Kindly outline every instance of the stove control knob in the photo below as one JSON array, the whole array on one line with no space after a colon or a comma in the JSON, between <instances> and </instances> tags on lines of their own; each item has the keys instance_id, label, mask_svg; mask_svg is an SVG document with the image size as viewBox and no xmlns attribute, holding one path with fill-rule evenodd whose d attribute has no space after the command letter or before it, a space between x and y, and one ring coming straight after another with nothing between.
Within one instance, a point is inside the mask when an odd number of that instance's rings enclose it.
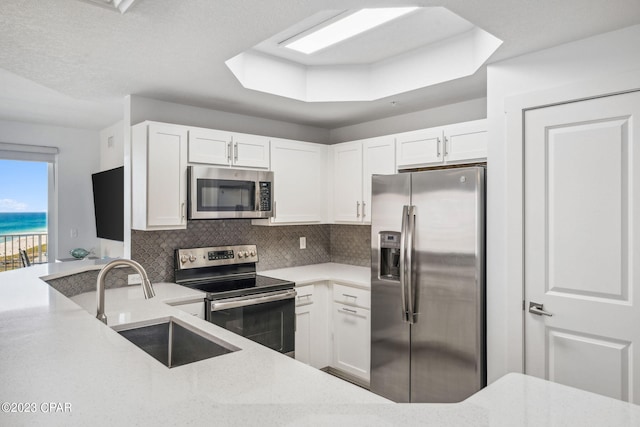
<instances>
[{"instance_id":1,"label":"stove control knob","mask_svg":"<svg viewBox=\"0 0 640 427\"><path fill-rule=\"evenodd\" d=\"M253 257L257 256L256 255L256 251L255 250L251 250L250 252L250 256Z\"/></svg>"},{"instance_id":2,"label":"stove control knob","mask_svg":"<svg viewBox=\"0 0 640 427\"><path fill-rule=\"evenodd\" d=\"M242 258L245 257L246 253L247 252L239 251L238 254L238 258Z\"/></svg>"},{"instance_id":3,"label":"stove control knob","mask_svg":"<svg viewBox=\"0 0 640 427\"><path fill-rule=\"evenodd\" d=\"M191 254L189 256L189 261L191 262L195 262L197 258L196 257L195 255Z\"/></svg>"},{"instance_id":4,"label":"stove control knob","mask_svg":"<svg viewBox=\"0 0 640 427\"><path fill-rule=\"evenodd\" d=\"M186 255L182 255L180 258L181 263L184 264L187 262L188 258Z\"/></svg>"}]
</instances>

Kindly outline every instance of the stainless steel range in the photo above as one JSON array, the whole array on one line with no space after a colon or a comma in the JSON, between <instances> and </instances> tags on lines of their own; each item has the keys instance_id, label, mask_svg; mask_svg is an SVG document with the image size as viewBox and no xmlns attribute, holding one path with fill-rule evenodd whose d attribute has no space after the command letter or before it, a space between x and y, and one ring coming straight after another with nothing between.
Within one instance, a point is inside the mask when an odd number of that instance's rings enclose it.
<instances>
[{"instance_id":1,"label":"stainless steel range","mask_svg":"<svg viewBox=\"0 0 640 427\"><path fill-rule=\"evenodd\" d=\"M175 250L175 283L206 292L205 307L205 319L226 329L292 357L294 356L295 318L295 283L256 274L256 264L258 260L257 245L238 245L231 246L179 249Z\"/></svg>"}]
</instances>

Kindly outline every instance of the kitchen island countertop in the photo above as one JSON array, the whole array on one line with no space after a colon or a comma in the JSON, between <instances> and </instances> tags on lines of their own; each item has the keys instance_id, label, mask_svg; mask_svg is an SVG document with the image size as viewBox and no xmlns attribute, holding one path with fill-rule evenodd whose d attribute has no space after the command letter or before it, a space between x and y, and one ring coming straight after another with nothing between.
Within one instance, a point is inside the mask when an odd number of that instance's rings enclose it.
<instances>
[{"instance_id":1,"label":"kitchen island countertop","mask_svg":"<svg viewBox=\"0 0 640 427\"><path fill-rule=\"evenodd\" d=\"M145 301L137 287L107 290L106 301L110 325L153 318L175 317L240 348L237 352L170 369L160 364L82 308L41 280L101 267L98 263L84 261L58 265L40 265L0 274L0 425L201 425L206 422L222 425L263 426L280 425L393 426L398 425L477 426L560 425L591 426L640 426L640 406L630 404L519 374L509 374L463 402L454 404L396 404L289 358L181 311L165 302L193 301L197 296L171 284L156 284L158 297ZM127 306L131 316L120 319L118 309Z\"/></svg>"}]
</instances>

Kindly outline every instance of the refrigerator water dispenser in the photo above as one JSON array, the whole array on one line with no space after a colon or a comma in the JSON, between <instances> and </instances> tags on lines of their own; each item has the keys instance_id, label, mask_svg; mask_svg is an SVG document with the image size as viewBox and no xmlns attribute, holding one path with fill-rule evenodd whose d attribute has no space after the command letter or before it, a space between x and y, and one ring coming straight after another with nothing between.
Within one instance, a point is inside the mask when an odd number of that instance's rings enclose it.
<instances>
[{"instance_id":1,"label":"refrigerator water dispenser","mask_svg":"<svg viewBox=\"0 0 640 427\"><path fill-rule=\"evenodd\" d=\"M380 250L380 255L379 270L378 274L380 279L386 280L399 281L400 279L400 249L401 233L388 231L379 232Z\"/></svg>"}]
</instances>

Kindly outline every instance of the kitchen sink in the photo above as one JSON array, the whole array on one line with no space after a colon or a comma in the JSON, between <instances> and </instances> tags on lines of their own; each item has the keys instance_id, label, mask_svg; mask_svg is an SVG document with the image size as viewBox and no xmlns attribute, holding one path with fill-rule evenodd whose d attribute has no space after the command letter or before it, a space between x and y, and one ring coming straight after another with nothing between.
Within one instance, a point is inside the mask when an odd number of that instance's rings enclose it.
<instances>
[{"instance_id":1,"label":"kitchen sink","mask_svg":"<svg viewBox=\"0 0 640 427\"><path fill-rule=\"evenodd\" d=\"M114 326L114 330L167 367L171 368L222 355L239 350L240 349L226 342L175 318L158 319L134 324Z\"/></svg>"}]
</instances>

